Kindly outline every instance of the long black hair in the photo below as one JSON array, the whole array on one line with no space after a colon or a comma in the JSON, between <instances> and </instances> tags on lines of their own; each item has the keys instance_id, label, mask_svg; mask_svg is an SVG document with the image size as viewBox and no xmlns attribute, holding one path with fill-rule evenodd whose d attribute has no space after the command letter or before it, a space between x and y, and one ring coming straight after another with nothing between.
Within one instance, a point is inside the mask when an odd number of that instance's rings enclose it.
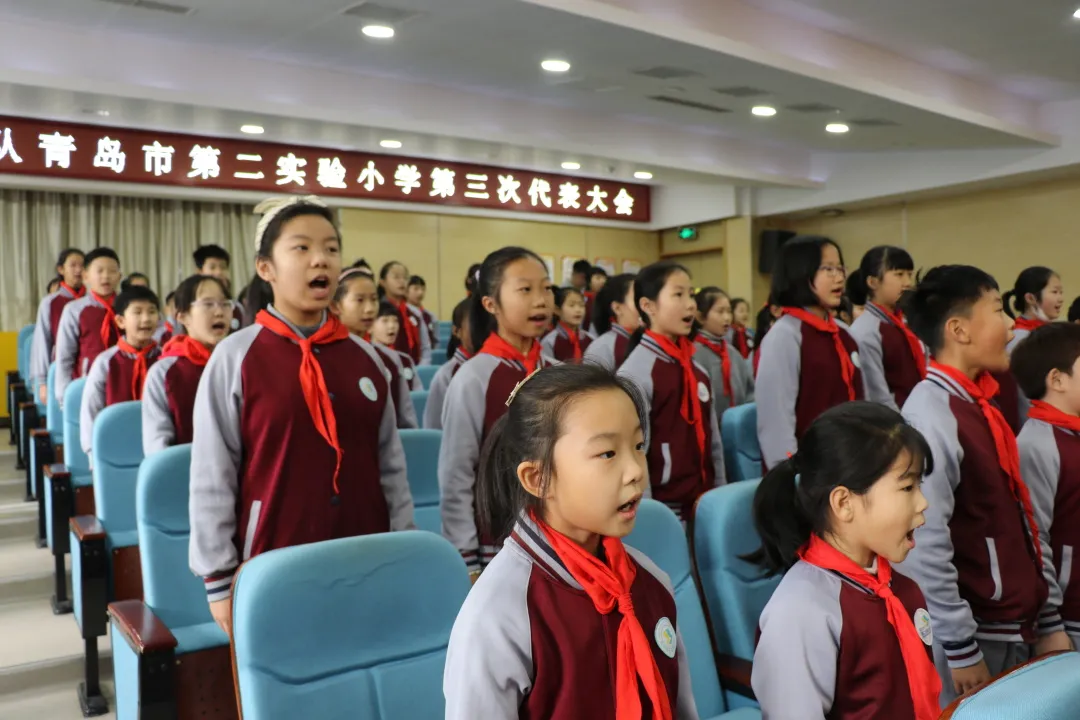
<instances>
[{"instance_id":1,"label":"long black hair","mask_svg":"<svg viewBox=\"0 0 1080 720\"><path fill-rule=\"evenodd\" d=\"M470 299L469 322L470 337L474 352L478 352L490 334L497 330L495 317L485 309L482 302L484 297L491 297L498 305L499 301L499 292L502 285L504 272L511 263L523 259L532 259L547 267L539 255L528 249L516 246L508 246L490 253L481 265L475 291Z\"/></svg>"},{"instance_id":2,"label":"long black hair","mask_svg":"<svg viewBox=\"0 0 1080 720\"><path fill-rule=\"evenodd\" d=\"M770 575L784 572L796 562L799 549L808 542L812 534L823 536L830 528L830 495L835 488L844 487L857 495L865 495L905 451L910 455L912 468L925 475L933 472L933 457L928 443L920 432L906 423L899 413L880 404L867 402L848 402L829 409L813 421L800 441L798 451L770 471L761 482L754 499L753 516L763 546L745 559L763 567Z\"/></svg>"},{"instance_id":3,"label":"long black hair","mask_svg":"<svg viewBox=\"0 0 1080 720\"><path fill-rule=\"evenodd\" d=\"M306 201L300 201L281 209L268 224L259 239L256 255L256 259L271 260L274 245L279 238L285 225L293 219L303 216L316 216L324 218L332 225L340 239L340 233L333 211L324 205ZM256 272L245 291L241 291L249 318L253 318L273 302L274 297L272 286L260 277Z\"/></svg>"},{"instance_id":4,"label":"long black hair","mask_svg":"<svg viewBox=\"0 0 1080 720\"><path fill-rule=\"evenodd\" d=\"M1025 269L1018 276L1013 288L1002 295L1003 304L1007 314L1014 319L1028 311L1026 295L1031 294L1035 296L1037 302L1041 302L1043 292L1048 285L1051 279L1057 275L1052 269L1042 266L1033 266Z\"/></svg>"},{"instance_id":5,"label":"long black hair","mask_svg":"<svg viewBox=\"0 0 1080 720\"><path fill-rule=\"evenodd\" d=\"M540 370L520 386L506 413L492 426L482 448L475 494L478 521L481 528L493 537L502 538L508 534L520 512L525 509L542 510L542 501L525 490L518 477L517 468L523 462L539 462L541 467L541 496L545 495L554 471L554 450L556 442L562 434L562 420L569 406L593 393L608 390L621 390L631 399L643 428L646 422L644 400L636 384L599 365L585 363L557 365Z\"/></svg>"},{"instance_id":6,"label":"long black hair","mask_svg":"<svg viewBox=\"0 0 1080 720\"><path fill-rule=\"evenodd\" d=\"M454 308L451 319L452 327L460 332L463 325L468 315L471 304L469 298L459 302ZM447 360L451 359L462 344L461 340L456 336L452 335L449 340L447 345L446 354Z\"/></svg>"},{"instance_id":7,"label":"long black hair","mask_svg":"<svg viewBox=\"0 0 1080 720\"><path fill-rule=\"evenodd\" d=\"M620 274L609 278L606 284L597 294L594 300L592 316L592 321L596 336L599 337L612 329L613 316L611 305L616 302L625 303L627 296L632 288L636 278L635 274Z\"/></svg>"},{"instance_id":8,"label":"long black hair","mask_svg":"<svg viewBox=\"0 0 1080 720\"><path fill-rule=\"evenodd\" d=\"M656 302L668 280L674 273L681 272L691 275L685 266L669 260L657 262L643 268L635 279L634 284L635 303L642 322L641 326L632 334L626 350L627 359L640 342L645 332L650 326L651 321L647 314L642 308L641 301L646 298Z\"/></svg>"},{"instance_id":9,"label":"long black hair","mask_svg":"<svg viewBox=\"0 0 1080 720\"><path fill-rule=\"evenodd\" d=\"M830 245L836 248L843 266L843 255L838 244L829 238L822 236L805 235L796 237L782 246L779 253L772 277L770 297L774 298L777 304L783 307L808 307L820 305L820 301L815 294L812 287L816 276L820 268L825 246Z\"/></svg>"}]
</instances>

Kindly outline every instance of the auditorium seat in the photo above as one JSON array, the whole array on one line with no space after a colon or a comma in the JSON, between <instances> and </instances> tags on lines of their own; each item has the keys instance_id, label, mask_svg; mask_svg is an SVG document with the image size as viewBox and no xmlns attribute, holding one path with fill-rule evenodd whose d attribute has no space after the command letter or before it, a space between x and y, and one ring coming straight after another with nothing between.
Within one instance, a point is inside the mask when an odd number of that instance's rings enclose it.
<instances>
[{"instance_id":1,"label":"auditorium seat","mask_svg":"<svg viewBox=\"0 0 1080 720\"><path fill-rule=\"evenodd\" d=\"M422 422L424 416L427 400L430 392L426 389L424 390L410 391L410 395L414 406L417 418Z\"/></svg>"},{"instance_id":2,"label":"auditorium seat","mask_svg":"<svg viewBox=\"0 0 1080 720\"><path fill-rule=\"evenodd\" d=\"M37 541L38 547L46 547L46 524L44 468L56 463L62 463L62 413L59 402L55 398L54 388L57 364L53 363L49 367L46 385L47 389L46 420L44 428L37 428L31 431L27 469L29 475L30 493L37 503L38 516Z\"/></svg>"},{"instance_id":3,"label":"auditorium seat","mask_svg":"<svg viewBox=\"0 0 1080 720\"><path fill-rule=\"evenodd\" d=\"M759 711L750 707L728 712L722 685L734 688L738 678L728 678L718 674L705 614L702 607L698 588L692 575L692 567L685 530L673 511L661 503L650 499L641 500L633 532L625 538L626 544L642 552L669 576L674 588L677 611L678 631L689 661L694 698L699 715L704 720L751 720L761 717Z\"/></svg>"},{"instance_id":4,"label":"auditorium seat","mask_svg":"<svg viewBox=\"0 0 1080 720\"><path fill-rule=\"evenodd\" d=\"M78 687L81 707L106 712L108 703L99 691L97 639L105 635L108 602L112 600L143 599L135 514L136 483L142 456L142 402L135 401L115 404L102 410L94 422L92 442L94 463L93 480L96 516L78 515L71 519L72 591L75 618L85 643L86 663L86 681Z\"/></svg>"},{"instance_id":5,"label":"auditorium seat","mask_svg":"<svg viewBox=\"0 0 1080 720\"><path fill-rule=\"evenodd\" d=\"M35 325L28 325L21 328L17 335L16 359L17 365L15 371L8 374L8 407L10 423L10 434L11 444L16 445L16 469L24 470L26 457L20 439L20 408L23 403L33 401L35 389L31 385L29 375L32 340Z\"/></svg>"},{"instance_id":6,"label":"auditorium seat","mask_svg":"<svg viewBox=\"0 0 1080 720\"><path fill-rule=\"evenodd\" d=\"M432 364L434 365L422 365L417 367L416 370L418 376L423 384L423 389L428 390L435 375L438 372L439 366Z\"/></svg>"},{"instance_id":7,"label":"auditorium seat","mask_svg":"<svg viewBox=\"0 0 1080 720\"><path fill-rule=\"evenodd\" d=\"M442 341L448 342L452 334L452 321L441 321L437 323L437 337Z\"/></svg>"},{"instance_id":8,"label":"auditorium seat","mask_svg":"<svg viewBox=\"0 0 1080 720\"><path fill-rule=\"evenodd\" d=\"M348 538L287 548L262 554L241 566L235 581L233 615L235 662L242 717L254 720L290 720L301 718L324 720L438 720L444 717L443 672L451 628L471 585L465 565L457 550L441 536L415 530Z\"/></svg>"},{"instance_id":9,"label":"auditorium seat","mask_svg":"<svg viewBox=\"0 0 1080 720\"><path fill-rule=\"evenodd\" d=\"M728 482L735 482L762 477L762 459L757 436L757 412L755 403L749 403L726 410L721 419L721 431Z\"/></svg>"},{"instance_id":10,"label":"auditorium seat","mask_svg":"<svg viewBox=\"0 0 1080 720\"><path fill-rule=\"evenodd\" d=\"M712 631L721 673L740 674L749 690L750 664L753 658L760 615L780 580L779 576L765 578L761 569L739 558L760 548L760 540L753 523L752 507L759 480L748 480L715 488L701 497L697 503L692 542L697 573L712 625ZM728 706L739 707L747 705L750 701L738 692L727 691Z\"/></svg>"},{"instance_id":11,"label":"auditorium seat","mask_svg":"<svg viewBox=\"0 0 1080 720\"><path fill-rule=\"evenodd\" d=\"M437 352L433 352L431 359L431 365L437 367L444 364L449 360L446 356L445 351L439 351Z\"/></svg>"},{"instance_id":12,"label":"auditorium seat","mask_svg":"<svg viewBox=\"0 0 1080 720\"><path fill-rule=\"evenodd\" d=\"M442 434L440 430L422 429L407 429L399 431L406 458L409 484L414 504L416 525L419 529L441 534L440 494L438 481L437 466Z\"/></svg>"},{"instance_id":13,"label":"auditorium seat","mask_svg":"<svg viewBox=\"0 0 1080 720\"><path fill-rule=\"evenodd\" d=\"M1002 673L982 688L956 700L941 714L941 720L1076 720L1080 706L1080 652L1063 652L1042 657Z\"/></svg>"},{"instance_id":14,"label":"auditorium seat","mask_svg":"<svg viewBox=\"0 0 1080 720\"><path fill-rule=\"evenodd\" d=\"M139 470L136 491L136 511L144 600L113 601L108 608L111 621L110 636L114 669L117 720L135 720L145 718L213 718L217 720L234 720L237 716L228 637L212 620L202 579L192 574L187 563L190 530L188 508L191 453L189 444L168 448L145 459ZM299 631L297 624L305 619L296 616L291 623L277 627L276 634L289 635Z\"/></svg>"}]
</instances>

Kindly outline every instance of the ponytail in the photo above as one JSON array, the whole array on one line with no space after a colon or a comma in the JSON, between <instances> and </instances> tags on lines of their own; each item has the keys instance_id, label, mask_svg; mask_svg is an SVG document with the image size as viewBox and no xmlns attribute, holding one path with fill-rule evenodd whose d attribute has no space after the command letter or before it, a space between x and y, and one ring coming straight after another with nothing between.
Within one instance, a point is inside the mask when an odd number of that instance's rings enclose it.
<instances>
[{"instance_id":1,"label":"ponytail","mask_svg":"<svg viewBox=\"0 0 1080 720\"><path fill-rule=\"evenodd\" d=\"M1002 296L1003 309L1009 317L1015 320L1018 315L1022 315L1024 311L1023 308L1015 307L1015 300L1017 295L1015 290L1007 290Z\"/></svg>"},{"instance_id":2,"label":"ponytail","mask_svg":"<svg viewBox=\"0 0 1080 720\"><path fill-rule=\"evenodd\" d=\"M783 573L797 561L799 549L808 542L813 531L813 524L801 506L798 491L799 474L796 469L796 460L795 456L777 465L763 478L755 495L753 507L753 519L762 543L760 548L744 558L749 562L760 565L769 576Z\"/></svg>"},{"instance_id":3,"label":"ponytail","mask_svg":"<svg viewBox=\"0 0 1080 720\"><path fill-rule=\"evenodd\" d=\"M1028 306L1026 296L1030 294L1034 295L1037 303L1041 302L1043 292L1056 274L1051 268L1043 266L1033 266L1025 269L1019 274L1013 288L1005 293L1002 297L1003 306L1007 314L1014 319L1028 311Z\"/></svg>"},{"instance_id":4,"label":"ponytail","mask_svg":"<svg viewBox=\"0 0 1080 720\"><path fill-rule=\"evenodd\" d=\"M495 538L502 538L509 534L516 519L517 513L535 498L525 491L517 475L517 465L514 456L518 454L507 440L508 413L504 413L490 429L482 449L475 491L478 526L482 533Z\"/></svg>"},{"instance_id":5,"label":"ponytail","mask_svg":"<svg viewBox=\"0 0 1080 720\"><path fill-rule=\"evenodd\" d=\"M247 317L253 321L259 312L266 309L274 300L273 287L256 273L252 279L245 292L244 305Z\"/></svg>"},{"instance_id":6,"label":"ponytail","mask_svg":"<svg viewBox=\"0 0 1080 720\"><path fill-rule=\"evenodd\" d=\"M469 333L471 344L475 352L479 352L485 341L497 328L496 318L483 307L483 296L479 293L474 293L469 299Z\"/></svg>"}]
</instances>

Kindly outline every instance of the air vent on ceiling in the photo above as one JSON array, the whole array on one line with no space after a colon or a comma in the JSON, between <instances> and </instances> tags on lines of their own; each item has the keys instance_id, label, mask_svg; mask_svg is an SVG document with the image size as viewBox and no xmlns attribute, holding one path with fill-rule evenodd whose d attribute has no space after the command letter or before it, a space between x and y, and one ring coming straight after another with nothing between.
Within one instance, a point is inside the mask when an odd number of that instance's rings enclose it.
<instances>
[{"instance_id":1,"label":"air vent on ceiling","mask_svg":"<svg viewBox=\"0 0 1080 720\"><path fill-rule=\"evenodd\" d=\"M899 123L888 119L880 118L859 118L845 121L848 125L866 128L889 127L899 126Z\"/></svg>"},{"instance_id":2,"label":"air vent on ceiling","mask_svg":"<svg viewBox=\"0 0 1080 720\"><path fill-rule=\"evenodd\" d=\"M403 8L389 7L366 1L355 4L344 10L341 14L357 18L367 23L397 26L422 14L421 12Z\"/></svg>"},{"instance_id":3,"label":"air vent on ceiling","mask_svg":"<svg viewBox=\"0 0 1080 720\"><path fill-rule=\"evenodd\" d=\"M704 103L662 95L649 96L649 99L659 102L721 114L731 112L728 109Z\"/></svg>"},{"instance_id":4,"label":"air vent on ceiling","mask_svg":"<svg viewBox=\"0 0 1080 720\"><path fill-rule=\"evenodd\" d=\"M767 95L768 91L757 88L746 86L737 86L739 87L714 88L714 91L721 94L739 98L747 98Z\"/></svg>"},{"instance_id":5,"label":"air vent on ceiling","mask_svg":"<svg viewBox=\"0 0 1080 720\"><path fill-rule=\"evenodd\" d=\"M99 0L100 2L145 10L150 11L167 13L175 15L189 15L195 12L193 8L171 3L161 2L157 0Z\"/></svg>"},{"instance_id":6,"label":"air vent on ceiling","mask_svg":"<svg viewBox=\"0 0 1080 720\"><path fill-rule=\"evenodd\" d=\"M661 65L631 71L634 74L655 79L666 80L701 76L701 73L694 71L682 68Z\"/></svg>"},{"instance_id":7,"label":"air vent on ceiling","mask_svg":"<svg viewBox=\"0 0 1080 720\"><path fill-rule=\"evenodd\" d=\"M807 113L829 113L838 112L839 108L820 103L804 103L785 106L786 109L794 112Z\"/></svg>"}]
</instances>

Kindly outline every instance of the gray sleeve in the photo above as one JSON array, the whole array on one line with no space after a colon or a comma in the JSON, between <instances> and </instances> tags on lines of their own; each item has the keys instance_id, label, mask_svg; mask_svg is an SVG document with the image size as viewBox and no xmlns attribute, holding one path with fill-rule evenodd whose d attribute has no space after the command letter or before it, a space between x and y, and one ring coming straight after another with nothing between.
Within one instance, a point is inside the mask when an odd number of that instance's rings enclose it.
<instances>
[{"instance_id":1,"label":"gray sleeve","mask_svg":"<svg viewBox=\"0 0 1080 720\"><path fill-rule=\"evenodd\" d=\"M398 382L398 388L396 388L396 399L395 401L398 405L398 425L400 429L416 429L420 427L414 403L410 394L410 388L403 374L399 373Z\"/></svg>"},{"instance_id":2,"label":"gray sleeve","mask_svg":"<svg viewBox=\"0 0 1080 720\"><path fill-rule=\"evenodd\" d=\"M86 454L91 456L94 419L106 405L106 384L110 362L117 351L113 348L102 353L96 358L87 375L81 401L79 426L81 447Z\"/></svg>"},{"instance_id":3,"label":"gray sleeve","mask_svg":"<svg viewBox=\"0 0 1080 720\"><path fill-rule=\"evenodd\" d=\"M762 456L767 468L771 469L797 451L797 442L795 434L795 409L799 392L801 365L801 338L799 321L786 316L777 321L764 340L759 363L756 394L757 414L757 433Z\"/></svg>"},{"instance_id":4,"label":"gray sleeve","mask_svg":"<svg viewBox=\"0 0 1080 720\"><path fill-rule=\"evenodd\" d=\"M633 381L640 391L645 404L643 411L646 425L643 429L647 448L650 440L650 432L651 404L654 388L652 377L652 370L656 357L652 352L639 346L632 351L618 371L617 375Z\"/></svg>"},{"instance_id":5,"label":"gray sleeve","mask_svg":"<svg viewBox=\"0 0 1080 720\"><path fill-rule=\"evenodd\" d=\"M543 336L540 342L542 348L549 355L554 356L555 342L558 336L558 330L553 330Z\"/></svg>"},{"instance_id":6,"label":"gray sleeve","mask_svg":"<svg viewBox=\"0 0 1080 720\"><path fill-rule=\"evenodd\" d=\"M489 375L473 365L486 362L489 358L480 356L461 368L448 387L442 415L443 434L438 464L438 472L443 535L461 552L470 572L480 570L479 541L474 512L474 491L485 412L486 382Z\"/></svg>"},{"instance_id":7,"label":"gray sleeve","mask_svg":"<svg viewBox=\"0 0 1080 720\"><path fill-rule=\"evenodd\" d=\"M905 419L923 434L931 448L934 462L934 472L924 477L921 490L930 504L924 515L926 524L916 531L916 546L898 568L915 579L923 591L933 624L935 638L943 644L951 668L967 667L979 663L984 658L974 638L977 628L970 606L961 596L958 587L958 572L953 562L954 548L949 525L955 507L955 492L961 480L960 471L962 453L957 434L956 420L949 408L947 393L925 382L917 386L905 404L903 412Z\"/></svg>"},{"instance_id":8,"label":"gray sleeve","mask_svg":"<svg viewBox=\"0 0 1080 720\"><path fill-rule=\"evenodd\" d=\"M29 373L29 380L34 384L38 385L46 382L54 341L51 332L50 322L51 304L55 296L49 295L39 305L35 327L32 338ZM35 403L40 398L34 396Z\"/></svg>"},{"instance_id":9,"label":"gray sleeve","mask_svg":"<svg viewBox=\"0 0 1080 720\"><path fill-rule=\"evenodd\" d=\"M614 341L606 333L590 344L583 354L583 362L589 362L606 368L611 371L615 371L614 348Z\"/></svg>"},{"instance_id":10,"label":"gray sleeve","mask_svg":"<svg viewBox=\"0 0 1080 720\"><path fill-rule=\"evenodd\" d=\"M726 470L723 445L720 430L720 421L715 412L708 413L711 436L711 450L714 468L715 478L715 485L719 486L727 484L726 475Z\"/></svg>"},{"instance_id":11,"label":"gray sleeve","mask_svg":"<svg viewBox=\"0 0 1080 720\"><path fill-rule=\"evenodd\" d=\"M732 370L732 384L736 402L740 405L755 402L755 385L752 367L749 360L737 352L731 352Z\"/></svg>"},{"instance_id":12,"label":"gray sleeve","mask_svg":"<svg viewBox=\"0 0 1080 720\"><path fill-rule=\"evenodd\" d=\"M442 430L442 424L441 415L451 377L450 365L443 365L434 377L430 386L423 422L423 428L428 429Z\"/></svg>"},{"instance_id":13,"label":"gray sleeve","mask_svg":"<svg viewBox=\"0 0 1080 720\"><path fill-rule=\"evenodd\" d=\"M881 320L869 313L865 313L853 324L851 332L859 347L860 368L864 381L867 400L882 404L894 410L899 411L895 398L888 386L885 376L881 332Z\"/></svg>"},{"instance_id":14,"label":"gray sleeve","mask_svg":"<svg viewBox=\"0 0 1080 720\"><path fill-rule=\"evenodd\" d=\"M160 360L151 367L147 374L142 400L142 438L145 458L169 447L175 442L176 432L166 392L166 376L168 371L175 363L178 358L168 357Z\"/></svg>"},{"instance_id":15,"label":"gray sleeve","mask_svg":"<svg viewBox=\"0 0 1080 720\"><path fill-rule=\"evenodd\" d=\"M421 359L419 364L423 365L427 365L431 364L432 347L430 333L422 312L418 307L410 304L406 307L413 313L412 317L417 320L417 327L421 348Z\"/></svg>"},{"instance_id":16,"label":"gray sleeve","mask_svg":"<svg viewBox=\"0 0 1080 720\"><path fill-rule=\"evenodd\" d=\"M231 595L231 576L241 562L233 540L237 524L236 509L243 451L241 433L243 391L241 371L245 356L262 328L251 326L229 336L214 350L200 380L194 405L193 432L189 509L190 525L189 564L194 573L206 579L210 601L225 599Z\"/></svg>"},{"instance_id":17,"label":"gray sleeve","mask_svg":"<svg viewBox=\"0 0 1080 720\"><path fill-rule=\"evenodd\" d=\"M409 383L408 390L413 391L420 391L424 390L423 382L419 376L414 365L414 367L410 367L412 378L407 382ZM415 410L413 414L415 415Z\"/></svg>"},{"instance_id":18,"label":"gray sleeve","mask_svg":"<svg viewBox=\"0 0 1080 720\"><path fill-rule=\"evenodd\" d=\"M1063 601L1063 591L1058 580L1050 539L1050 534L1055 512L1055 503L1060 476L1060 454L1052 425L1037 421L1027 421L1018 438L1021 469L1021 474L1029 489L1036 520L1043 561L1043 573L1048 584L1049 596L1040 614L1039 629L1041 635L1063 629L1059 609Z\"/></svg>"},{"instance_id":19,"label":"gray sleeve","mask_svg":"<svg viewBox=\"0 0 1080 720\"><path fill-rule=\"evenodd\" d=\"M57 400L62 409L64 393L71 382L79 352L79 317L76 311L82 307L82 303L74 301L67 304L62 312L57 332L56 345L56 371L54 383L54 389Z\"/></svg>"}]
</instances>

